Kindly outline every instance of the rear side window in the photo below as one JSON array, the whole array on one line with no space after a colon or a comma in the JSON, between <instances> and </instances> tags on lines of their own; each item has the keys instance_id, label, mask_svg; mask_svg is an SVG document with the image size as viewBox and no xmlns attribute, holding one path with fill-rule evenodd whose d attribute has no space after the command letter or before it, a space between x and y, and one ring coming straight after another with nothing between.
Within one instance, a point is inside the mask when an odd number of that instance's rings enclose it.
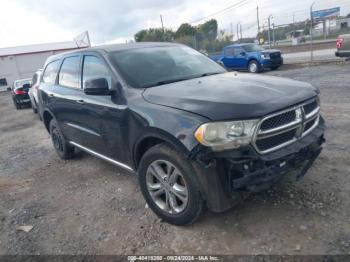
<instances>
[{"instance_id":1,"label":"rear side window","mask_svg":"<svg viewBox=\"0 0 350 262\"><path fill-rule=\"evenodd\" d=\"M61 67L61 69L59 73L59 85L75 88L80 88L80 82L79 80L80 76L79 69L80 61L80 57L78 56L72 56L74 57L69 57L65 58Z\"/></svg>"},{"instance_id":2,"label":"rear side window","mask_svg":"<svg viewBox=\"0 0 350 262\"><path fill-rule=\"evenodd\" d=\"M88 56L84 56L83 71L83 87L85 87L85 82L90 79L102 78L106 78L109 82L109 86L111 86L111 75L108 68L107 68L102 59L99 58L95 56L86 55Z\"/></svg>"},{"instance_id":3,"label":"rear side window","mask_svg":"<svg viewBox=\"0 0 350 262\"><path fill-rule=\"evenodd\" d=\"M56 79L60 63L60 61L58 60L52 62L47 65L44 74L43 72L43 77L42 81L45 83L52 84L54 84Z\"/></svg>"}]
</instances>

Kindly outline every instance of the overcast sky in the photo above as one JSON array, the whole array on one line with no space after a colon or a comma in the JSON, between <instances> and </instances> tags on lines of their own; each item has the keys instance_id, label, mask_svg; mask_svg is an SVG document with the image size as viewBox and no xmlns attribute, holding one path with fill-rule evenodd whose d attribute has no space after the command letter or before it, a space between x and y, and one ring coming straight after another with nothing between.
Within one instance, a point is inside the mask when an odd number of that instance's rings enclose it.
<instances>
[{"instance_id":1,"label":"overcast sky","mask_svg":"<svg viewBox=\"0 0 350 262\"><path fill-rule=\"evenodd\" d=\"M72 41L75 36L88 29L93 44L112 43L133 39L133 35L139 30L151 27L160 27L160 15L162 13L165 27L175 29L183 22L193 22L223 9L239 1L239 0L144 0L10 0L0 0L0 47L5 47L41 43L67 41ZM259 5L261 25L266 24L267 17L272 14L274 24L283 24L292 22L294 13L296 21L303 20L309 16L310 5L315 1L314 10L341 6L341 16L350 13L350 0L249 0L243 5L212 17L218 20L220 29L230 30L230 24L233 23L233 32L235 32L237 23L241 22L243 26L243 36L253 36L257 33L256 16L256 6Z\"/></svg>"}]
</instances>

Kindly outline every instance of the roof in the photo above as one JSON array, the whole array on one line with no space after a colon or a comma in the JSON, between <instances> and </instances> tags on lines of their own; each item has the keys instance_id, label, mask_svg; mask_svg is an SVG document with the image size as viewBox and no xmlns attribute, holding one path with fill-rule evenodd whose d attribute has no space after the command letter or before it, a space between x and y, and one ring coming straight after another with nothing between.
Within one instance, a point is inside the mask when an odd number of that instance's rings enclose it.
<instances>
[{"instance_id":1,"label":"roof","mask_svg":"<svg viewBox=\"0 0 350 262\"><path fill-rule=\"evenodd\" d=\"M78 48L75 42L71 41L67 42L62 42L50 43L40 44L30 45L20 46L14 47L0 48L0 57L3 56L17 55L21 54L36 53L51 51L66 50L76 49Z\"/></svg>"},{"instance_id":2,"label":"roof","mask_svg":"<svg viewBox=\"0 0 350 262\"><path fill-rule=\"evenodd\" d=\"M99 51L112 52L126 50L142 48L158 47L167 46L183 46L182 44L167 42L137 42L137 43L115 44L107 45L103 45L87 48L82 49L84 50L75 50L57 54L50 56L49 59L45 62L50 62L57 59L64 57L69 54L75 54L80 52Z\"/></svg>"},{"instance_id":3,"label":"roof","mask_svg":"<svg viewBox=\"0 0 350 262\"><path fill-rule=\"evenodd\" d=\"M239 44L234 44L226 46L227 47L239 47L247 45L251 45L255 43L241 43Z\"/></svg>"}]
</instances>

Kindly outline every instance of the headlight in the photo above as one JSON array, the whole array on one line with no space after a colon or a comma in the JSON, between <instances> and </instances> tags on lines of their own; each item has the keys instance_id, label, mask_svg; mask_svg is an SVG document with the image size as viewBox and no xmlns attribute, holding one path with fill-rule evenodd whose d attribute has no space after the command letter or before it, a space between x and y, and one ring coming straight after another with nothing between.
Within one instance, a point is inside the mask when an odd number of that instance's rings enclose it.
<instances>
[{"instance_id":1,"label":"headlight","mask_svg":"<svg viewBox=\"0 0 350 262\"><path fill-rule=\"evenodd\" d=\"M227 149L231 149L240 147L241 145L245 145L249 144L252 140L258 120L249 120L245 121L221 122L207 123L202 125L196 130L195 135L197 141L203 145L211 147L216 151Z\"/></svg>"},{"instance_id":2,"label":"headlight","mask_svg":"<svg viewBox=\"0 0 350 262\"><path fill-rule=\"evenodd\" d=\"M270 58L269 54L261 54L261 58L264 59L270 59Z\"/></svg>"}]
</instances>

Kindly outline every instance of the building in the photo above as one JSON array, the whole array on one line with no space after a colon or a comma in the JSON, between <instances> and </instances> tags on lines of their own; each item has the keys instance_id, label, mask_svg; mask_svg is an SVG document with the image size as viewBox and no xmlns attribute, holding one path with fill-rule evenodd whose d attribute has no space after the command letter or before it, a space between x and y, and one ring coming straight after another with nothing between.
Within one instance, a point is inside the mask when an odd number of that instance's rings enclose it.
<instances>
[{"instance_id":1,"label":"building","mask_svg":"<svg viewBox=\"0 0 350 262\"><path fill-rule=\"evenodd\" d=\"M31 78L38 69L42 68L47 58L52 55L62 52L89 47L90 43L89 37L87 32L80 35L71 42L63 42L23 46L4 48L0 48L0 91L3 91L12 86L13 82L16 80L26 78Z\"/></svg>"}]
</instances>

